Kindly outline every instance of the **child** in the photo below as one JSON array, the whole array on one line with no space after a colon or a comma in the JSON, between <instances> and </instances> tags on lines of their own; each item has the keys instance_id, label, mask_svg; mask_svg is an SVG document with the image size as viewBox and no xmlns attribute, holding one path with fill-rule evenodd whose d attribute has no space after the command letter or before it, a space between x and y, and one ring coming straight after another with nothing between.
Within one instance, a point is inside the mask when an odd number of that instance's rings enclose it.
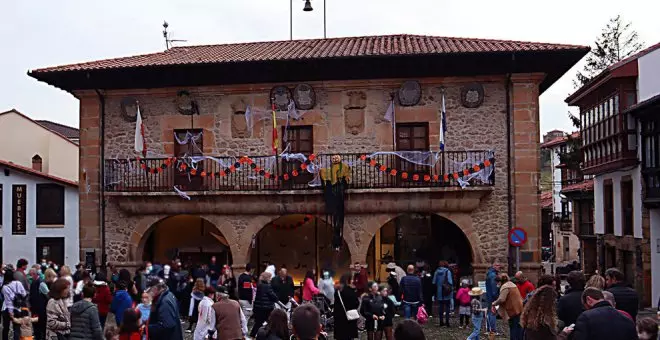
<instances>
[{"instance_id":1,"label":"child","mask_svg":"<svg viewBox=\"0 0 660 340\"><path fill-rule=\"evenodd\" d=\"M143 293L141 298L141 302L137 307L141 314L141 325L145 325L149 319L152 301L151 302L151 297L147 292Z\"/></svg>"},{"instance_id":2,"label":"child","mask_svg":"<svg viewBox=\"0 0 660 340\"><path fill-rule=\"evenodd\" d=\"M472 315L473 332L469 335L468 340L478 340L481 328L481 324L485 314L486 309L482 307L481 301L481 297L484 293L482 289L477 287L471 289L468 294L471 298L471 302L470 304Z\"/></svg>"},{"instance_id":3,"label":"child","mask_svg":"<svg viewBox=\"0 0 660 340\"><path fill-rule=\"evenodd\" d=\"M15 324L20 325L20 340L33 340L33 330L32 323L38 322L38 317L31 317L30 315L29 308L23 307L12 316L11 319Z\"/></svg>"},{"instance_id":4,"label":"child","mask_svg":"<svg viewBox=\"0 0 660 340\"><path fill-rule=\"evenodd\" d=\"M105 328L104 337L105 335L105 340L119 340L119 332L116 326L112 325L109 325L109 326Z\"/></svg>"},{"instance_id":5,"label":"child","mask_svg":"<svg viewBox=\"0 0 660 340\"><path fill-rule=\"evenodd\" d=\"M142 336L140 332L141 314L139 310L131 308L129 308L124 311L122 319L122 323L119 330L119 340L141 340Z\"/></svg>"},{"instance_id":6,"label":"child","mask_svg":"<svg viewBox=\"0 0 660 340\"><path fill-rule=\"evenodd\" d=\"M468 287L468 281L464 279L461 283L461 287L457 293L456 298L459 304L459 328L467 328L469 324L470 311L471 299L469 294L470 290Z\"/></svg>"}]
</instances>

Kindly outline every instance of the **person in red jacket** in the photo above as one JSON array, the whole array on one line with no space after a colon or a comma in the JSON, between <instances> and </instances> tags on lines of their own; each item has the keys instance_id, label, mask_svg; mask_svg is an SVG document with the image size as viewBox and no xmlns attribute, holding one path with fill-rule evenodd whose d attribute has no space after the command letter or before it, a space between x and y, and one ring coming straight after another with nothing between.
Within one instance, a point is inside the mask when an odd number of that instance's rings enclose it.
<instances>
[{"instance_id":1,"label":"person in red jacket","mask_svg":"<svg viewBox=\"0 0 660 340\"><path fill-rule=\"evenodd\" d=\"M101 327L105 327L106 318L109 312L112 301L112 295L109 287L107 283L107 275L103 272L99 272L96 276L93 283L95 287L95 293L92 299L92 303L96 304L98 309L99 315L99 319Z\"/></svg>"},{"instance_id":2,"label":"person in red jacket","mask_svg":"<svg viewBox=\"0 0 660 340\"><path fill-rule=\"evenodd\" d=\"M527 295L535 290L535 286L525 277L521 271L519 271L515 274L516 284L516 285L522 297L526 297Z\"/></svg>"},{"instance_id":3,"label":"person in red jacket","mask_svg":"<svg viewBox=\"0 0 660 340\"><path fill-rule=\"evenodd\" d=\"M354 272L353 277L353 284L355 288L358 295L359 296L366 293L368 280L368 275L366 269L362 267L359 262L355 262L353 268Z\"/></svg>"}]
</instances>

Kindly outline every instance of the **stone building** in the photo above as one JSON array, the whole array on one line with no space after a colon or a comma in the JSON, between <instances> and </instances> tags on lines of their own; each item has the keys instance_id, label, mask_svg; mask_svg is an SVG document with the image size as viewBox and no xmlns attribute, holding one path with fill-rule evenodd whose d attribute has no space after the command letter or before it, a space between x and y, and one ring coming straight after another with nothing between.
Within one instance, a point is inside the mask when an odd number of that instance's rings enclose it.
<instances>
[{"instance_id":1,"label":"stone building","mask_svg":"<svg viewBox=\"0 0 660 340\"><path fill-rule=\"evenodd\" d=\"M441 258L457 264L463 274L482 274L494 258L511 263L507 234L510 226L524 227L530 239L521 251L521 267L535 275L540 263L539 148L539 96L587 52L588 47L539 43L401 35L177 47L158 53L40 69L29 72L32 77L68 91L80 100L80 171L92 190L80 190L81 252L129 266L145 259L167 260L173 256L204 261L212 253L238 270L248 263L272 262L287 266L299 280L306 270L330 268L339 273L355 262L368 266L371 276L379 276L390 257L402 265L424 259L434 267ZM341 155L343 166L350 167L350 183L346 192L343 243L338 253L331 248L333 228L328 225L323 189L307 184L329 166L331 155ZM146 159L134 151L135 111L139 102L148 153ZM445 152L440 152L442 99L446 108ZM387 114L390 103L394 103L394 120ZM273 135L278 134L275 156L273 150ZM298 152L305 158L288 158Z\"/></svg>"}]
</instances>

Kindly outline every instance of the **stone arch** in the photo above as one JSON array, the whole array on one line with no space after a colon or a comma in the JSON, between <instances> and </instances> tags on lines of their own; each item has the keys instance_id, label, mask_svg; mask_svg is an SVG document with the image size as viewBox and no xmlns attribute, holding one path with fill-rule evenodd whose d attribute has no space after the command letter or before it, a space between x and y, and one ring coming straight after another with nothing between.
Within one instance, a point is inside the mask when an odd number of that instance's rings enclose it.
<instances>
[{"instance_id":1,"label":"stone arch","mask_svg":"<svg viewBox=\"0 0 660 340\"><path fill-rule=\"evenodd\" d=\"M130 260L134 262L141 262L144 251L145 245L151 234L158 226L160 222L172 217L184 215L186 214L177 214L175 215L149 215L142 218L137 222L131 234L130 253ZM227 224L217 223L220 222L216 216L212 215L190 215L192 216L196 216L214 226L217 232L223 236L228 241L230 253L234 256L233 254L239 253L238 242L231 242L236 239L235 234L232 229L226 227Z\"/></svg>"},{"instance_id":2,"label":"stone arch","mask_svg":"<svg viewBox=\"0 0 660 340\"><path fill-rule=\"evenodd\" d=\"M453 223L460 230L466 238L471 248L472 260L474 264L480 264L485 263L484 257L477 232L474 228L472 218L469 214L465 213L437 212L429 215L436 215L445 219ZM397 214L382 214L374 215L368 218L363 225L363 230L359 238L365 239L367 243L360 249L365 249L354 257L354 262L366 263L367 249L369 244L377 232L388 222L409 213L399 213Z\"/></svg>"},{"instance_id":3,"label":"stone arch","mask_svg":"<svg viewBox=\"0 0 660 340\"><path fill-rule=\"evenodd\" d=\"M266 251L275 257L273 260L277 265L283 264L287 265L291 274L291 263L282 263L282 258L276 259L283 256L288 260L296 257L304 263L307 262L304 256L301 257L299 252L306 248L309 251L319 256L317 265L320 271L326 267L337 270L338 264L344 264L347 269L350 264L352 259L352 255L355 250L354 243L348 233L348 226L345 226L345 230L342 248L338 254L332 249L331 242L331 227L321 216L300 214L284 214L277 216L271 216L266 219L261 219L262 224L253 230L253 235L258 236L262 233L269 233L264 235L270 235L269 243L266 247ZM279 223L298 222L292 219L297 215L301 218L308 217L312 219L304 225L299 227L308 228L301 233L289 234L288 238L280 239L279 232L283 235L287 232L291 233L291 231L283 230L267 229L270 225ZM262 260L267 260L264 257L264 249L257 240L257 246L258 250L254 250L250 245L244 252L248 262L258 266ZM285 243L288 249L282 252L271 249L280 242ZM308 241L312 241L315 236L319 237L317 247L311 246L310 248ZM304 241L294 239L302 234L306 234ZM314 218L318 224L318 228L314 233ZM290 253L291 257L288 257L282 253ZM259 238L263 243L264 238Z\"/></svg>"}]
</instances>

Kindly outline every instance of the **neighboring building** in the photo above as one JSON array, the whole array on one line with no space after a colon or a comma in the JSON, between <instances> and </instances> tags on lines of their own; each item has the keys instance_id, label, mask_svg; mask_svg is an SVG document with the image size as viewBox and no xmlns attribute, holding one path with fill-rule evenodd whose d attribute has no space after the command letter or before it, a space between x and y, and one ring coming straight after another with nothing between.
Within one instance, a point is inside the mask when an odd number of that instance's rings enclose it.
<instances>
[{"instance_id":1,"label":"neighboring building","mask_svg":"<svg viewBox=\"0 0 660 340\"><path fill-rule=\"evenodd\" d=\"M660 65L660 43L612 65L566 99L567 104L580 107L583 165L583 173L593 175L594 219L598 265L600 270L615 266L623 271L626 278L642 294L644 306L651 304L652 286L654 304L660 294L652 280L651 258L656 258L655 251L651 254L650 220L648 207L652 206L649 200L654 177L641 178L651 173L645 167L653 169L656 165L652 158L657 149L653 122L655 118L647 116L638 125L636 115L653 107L651 98L660 91L657 76Z\"/></svg>"},{"instance_id":2,"label":"neighboring building","mask_svg":"<svg viewBox=\"0 0 660 340\"><path fill-rule=\"evenodd\" d=\"M180 47L157 53L34 70L30 76L70 92L80 100L80 163L89 178L90 191L81 190L81 252L131 267L146 259L168 260L177 254L184 261L206 261L212 253L239 270L249 262L260 265L265 260L287 266L298 281L306 270L330 268L341 274L353 262L367 265L372 276L378 276L390 257L402 265L422 259L435 266L441 258L457 264L461 275L483 275L493 259L515 263L507 238L510 226L525 227L529 241L521 248L521 266L533 280L540 271L539 146L539 96L587 53L588 47L539 43L401 35ZM342 246L339 252L332 252L333 229L323 221L327 219L323 190L310 186L312 164L326 170L324 174L350 172ZM134 149L135 103L140 107L149 155L139 159ZM277 134L276 155L284 151L282 145L290 144L289 152L304 154L308 163L272 155L272 132ZM442 97L446 104L445 152L439 152ZM386 114L392 93L396 93L396 137ZM298 114L287 112L288 97L292 90ZM330 158L341 154L343 166L330 167ZM469 178L477 174L463 190L455 178ZM278 110L276 122L272 122L272 100Z\"/></svg>"},{"instance_id":3,"label":"neighboring building","mask_svg":"<svg viewBox=\"0 0 660 340\"><path fill-rule=\"evenodd\" d=\"M32 264L44 258L63 264L73 265L79 262L79 243L78 160L78 146L69 137L74 135L73 128L69 128L69 136L65 136L59 131L54 131L15 110L0 113L0 144L8 147L0 148L0 227L2 227L2 259L8 263L15 263L20 258L27 258Z\"/></svg>"},{"instance_id":4,"label":"neighboring building","mask_svg":"<svg viewBox=\"0 0 660 340\"><path fill-rule=\"evenodd\" d=\"M572 203L562 192L563 188L584 181L582 172L567 168L566 164L561 164L559 154L570 151L569 138L565 132L558 130L552 130L542 137L544 141L540 148L549 150L551 159L550 166L550 170L552 174L552 213L551 232L552 252L553 256L550 261L560 264L564 264L579 260L580 241L574 232ZM573 139L579 137L578 132L572 134Z\"/></svg>"},{"instance_id":5,"label":"neighboring building","mask_svg":"<svg viewBox=\"0 0 660 340\"><path fill-rule=\"evenodd\" d=\"M562 188L561 194L565 196L572 206L572 211L573 231L579 240L579 261L584 272L589 276L599 269L597 258L597 242L594 230L594 192L593 185L594 181L589 176L585 176L584 181L570 184Z\"/></svg>"},{"instance_id":6,"label":"neighboring building","mask_svg":"<svg viewBox=\"0 0 660 340\"><path fill-rule=\"evenodd\" d=\"M0 148L0 160L8 161L27 168L32 168L40 164L39 171L60 178L75 182L79 181L78 148L77 142L70 136L75 136L74 128L68 128L52 129L56 123L44 124L33 120L13 108L12 110L0 113L0 145L5 146ZM66 131L67 135L61 133Z\"/></svg>"},{"instance_id":7,"label":"neighboring building","mask_svg":"<svg viewBox=\"0 0 660 340\"><path fill-rule=\"evenodd\" d=\"M80 136L80 133L78 129L61 124L45 120L36 120L37 123L45 127L50 130L63 136L75 143L78 144Z\"/></svg>"},{"instance_id":8,"label":"neighboring building","mask_svg":"<svg viewBox=\"0 0 660 340\"><path fill-rule=\"evenodd\" d=\"M541 192L540 204L541 208L541 229L542 261L548 261L552 259L553 249L553 231L552 227L553 217L553 195L552 191Z\"/></svg>"}]
</instances>

